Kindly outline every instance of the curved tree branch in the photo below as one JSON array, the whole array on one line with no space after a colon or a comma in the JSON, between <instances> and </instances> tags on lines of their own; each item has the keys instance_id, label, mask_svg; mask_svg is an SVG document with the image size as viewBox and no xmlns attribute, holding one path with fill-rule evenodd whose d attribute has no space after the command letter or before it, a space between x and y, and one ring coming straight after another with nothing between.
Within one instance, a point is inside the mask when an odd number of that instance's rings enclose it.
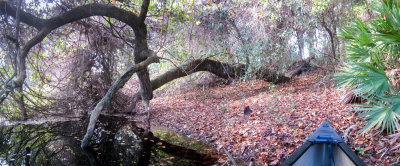
<instances>
[{"instance_id":1,"label":"curved tree branch","mask_svg":"<svg viewBox=\"0 0 400 166\"><path fill-rule=\"evenodd\" d=\"M38 18L31 14L23 11L21 11L20 16L20 18L21 22L22 22L37 29L41 29L41 25L43 21L42 19ZM2 15L6 15L16 18L17 9L16 8L11 6L7 1L0 1L0 14Z\"/></svg>"},{"instance_id":2,"label":"curved tree branch","mask_svg":"<svg viewBox=\"0 0 400 166\"><path fill-rule=\"evenodd\" d=\"M151 80L151 84L152 90L156 90L165 84L176 79L187 76L194 73L201 71L206 71L214 74L221 78L228 79L233 79L241 77L245 74L246 65L244 64L232 65L225 63L209 59L197 59L182 65L176 68L169 70L155 79ZM277 83L287 82L290 78L283 74L278 74L274 72L269 71L264 77L265 80L270 82ZM136 106L136 102L141 99L142 90L135 94L131 97L131 103L125 111L126 112L133 110Z\"/></svg>"},{"instance_id":3,"label":"curved tree branch","mask_svg":"<svg viewBox=\"0 0 400 166\"><path fill-rule=\"evenodd\" d=\"M15 7L11 6L8 2L4 1L0 1L0 14L10 16L17 19L17 10L20 21L39 30L39 33L32 38L22 47L17 56L18 60L17 64L18 68L18 77L15 82L16 88L18 89L22 89L23 83L26 77L26 58L28 54L32 47L39 43L53 30L66 24L85 18L92 16L105 16L113 18L125 23L130 26L134 29L139 29L135 26L139 25L138 16L134 13L114 6L101 4L90 4L77 7L57 16L47 19L42 19L24 11L18 11ZM141 25L145 23L139 24Z\"/></svg>"},{"instance_id":4,"label":"curved tree branch","mask_svg":"<svg viewBox=\"0 0 400 166\"><path fill-rule=\"evenodd\" d=\"M20 17L22 22L39 30L44 29L42 28L46 27L51 30L52 30L69 23L85 18L93 16L105 16L109 17L114 18L131 26L132 27L137 26L139 22L137 14L111 5L100 4L94 3L95 4L90 4L77 7L57 16L47 19L42 19L35 16L29 13L22 11ZM8 3L4 1L0 1L0 14L4 15L8 15L15 18L16 16L16 11L15 7L13 7Z\"/></svg>"}]
</instances>

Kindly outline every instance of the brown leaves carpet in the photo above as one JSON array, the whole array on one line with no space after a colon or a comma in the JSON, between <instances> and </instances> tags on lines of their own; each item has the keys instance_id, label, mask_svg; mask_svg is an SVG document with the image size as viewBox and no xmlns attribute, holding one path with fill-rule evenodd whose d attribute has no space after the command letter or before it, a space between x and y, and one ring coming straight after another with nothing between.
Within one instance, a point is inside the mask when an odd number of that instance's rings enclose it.
<instances>
[{"instance_id":1,"label":"brown leaves carpet","mask_svg":"<svg viewBox=\"0 0 400 166\"><path fill-rule=\"evenodd\" d=\"M229 85L221 85L210 88L193 88L187 91L176 94L171 93L163 97L157 97L151 101L152 117L152 122L169 128L179 133L204 142L216 148L221 155L219 164L227 164L227 158L224 152L223 148L227 149L234 157L237 162L247 165L252 159L258 165L279 165L299 147L315 130L327 116L338 134L342 136L346 135L346 130L350 128L348 136L349 140L348 145L369 165L394 165L399 164L400 149L399 134L389 136L374 130L362 135L358 133L363 127L362 118L357 118L357 113L351 111L352 105L339 103L340 93L334 86L332 78L323 72L317 72L309 73L296 77L289 82L283 84L275 85L259 80L252 80L244 82L235 82ZM248 115L244 115L244 106L249 106L253 112ZM140 114L144 109L138 109Z\"/></svg>"}]
</instances>

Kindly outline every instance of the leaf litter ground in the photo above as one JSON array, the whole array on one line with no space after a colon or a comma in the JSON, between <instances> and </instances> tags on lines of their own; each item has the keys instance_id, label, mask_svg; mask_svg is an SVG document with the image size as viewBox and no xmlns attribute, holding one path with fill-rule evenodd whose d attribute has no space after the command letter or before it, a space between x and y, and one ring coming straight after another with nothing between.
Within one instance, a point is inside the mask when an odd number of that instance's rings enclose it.
<instances>
[{"instance_id":1,"label":"leaf litter ground","mask_svg":"<svg viewBox=\"0 0 400 166\"><path fill-rule=\"evenodd\" d=\"M311 135L328 115L331 124L340 136L348 138L348 144L361 158L368 165L394 165L399 164L400 148L400 134L387 135L373 131L363 135L358 133L363 127L362 118L358 118L356 112L352 112L353 107L348 104L339 104L340 93L332 84L332 79L321 71L299 75L287 83L275 85L261 80L252 80L245 82L236 82L229 85L222 85L210 88L195 88L176 94L154 98L151 102L152 115L152 123L166 127L179 133L204 142L216 148L220 155L219 164L228 164L228 160L224 152L224 148L231 153L236 161L247 165L252 159L258 165L279 165L299 147ZM253 111L248 115L244 115L244 110L247 105ZM138 110L138 115L145 113L141 105Z\"/></svg>"}]
</instances>

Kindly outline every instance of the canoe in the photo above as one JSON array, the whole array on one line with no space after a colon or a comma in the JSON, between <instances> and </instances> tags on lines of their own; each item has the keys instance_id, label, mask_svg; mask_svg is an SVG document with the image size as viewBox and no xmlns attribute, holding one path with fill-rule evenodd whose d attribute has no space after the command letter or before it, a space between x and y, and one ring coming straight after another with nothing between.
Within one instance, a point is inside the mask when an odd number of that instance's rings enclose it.
<instances>
[{"instance_id":1,"label":"canoe","mask_svg":"<svg viewBox=\"0 0 400 166\"><path fill-rule=\"evenodd\" d=\"M312 136L307 139L305 143L294 152L282 165L285 166L291 166L289 165L298 166L353 166L351 165L360 166L366 166L366 164L350 149L339 135L335 131L328 122L324 121L319 127L313 134Z\"/></svg>"}]
</instances>

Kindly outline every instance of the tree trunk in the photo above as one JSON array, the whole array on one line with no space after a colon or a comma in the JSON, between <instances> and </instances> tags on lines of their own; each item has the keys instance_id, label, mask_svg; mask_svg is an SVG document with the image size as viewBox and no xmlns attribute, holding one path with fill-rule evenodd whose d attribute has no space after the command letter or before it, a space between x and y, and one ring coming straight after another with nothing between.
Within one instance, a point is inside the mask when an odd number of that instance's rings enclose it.
<instances>
[{"instance_id":1,"label":"tree trunk","mask_svg":"<svg viewBox=\"0 0 400 166\"><path fill-rule=\"evenodd\" d=\"M336 58L336 52L334 38L335 40L335 34L330 30L328 26L325 22L326 21L322 20L322 23L321 23L324 29L328 32L330 39L331 45L332 55L335 60Z\"/></svg>"},{"instance_id":2,"label":"tree trunk","mask_svg":"<svg viewBox=\"0 0 400 166\"><path fill-rule=\"evenodd\" d=\"M21 117L23 121L27 120L27 114L24 101L23 92L22 86L20 87L18 87L16 88L17 92L18 105L21 112Z\"/></svg>"},{"instance_id":3,"label":"tree trunk","mask_svg":"<svg viewBox=\"0 0 400 166\"><path fill-rule=\"evenodd\" d=\"M87 147L90 140L93 134L95 126L95 124L100 114L100 113L107 105L110 101L116 92L124 86L125 84L131 77L134 73L144 69L150 64L153 63L158 62L158 57L154 56L150 57L144 61L131 67L116 81L114 83L110 88L107 93L96 106L92 112L86 134L85 135L82 141L81 146L83 148Z\"/></svg>"},{"instance_id":4,"label":"tree trunk","mask_svg":"<svg viewBox=\"0 0 400 166\"><path fill-rule=\"evenodd\" d=\"M142 5L141 12L139 17L140 23L137 27L134 28L135 36L135 48L134 55L135 53L134 59L136 64L141 62L145 60L150 55L155 54L150 50L148 49L147 36L147 28L145 23L144 22L147 14L150 1L151 0L145 0ZM149 133L151 128L150 121L151 114L150 111L149 103L152 98L153 98L153 94L151 85L150 76L148 71L147 66L143 69L138 71L137 76L138 74L141 90L142 88L141 94L146 110L148 114L147 118L147 122L146 133ZM140 160L139 162L139 166L141 164Z\"/></svg>"},{"instance_id":5,"label":"tree trunk","mask_svg":"<svg viewBox=\"0 0 400 166\"><path fill-rule=\"evenodd\" d=\"M136 65L144 60L150 55L152 51L148 49L146 34L147 34L146 25L143 23L142 27L135 28L136 43L135 47L134 58ZM141 89L143 90L141 95L147 100L151 100L153 97L152 89L151 87L149 74L147 67L142 70L138 71L137 74L139 78L140 84Z\"/></svg>"},{"instance_id":6,"label":"tree trunk","mask_svg":"<svg viewBox=\"0 0 400 166\"><path fill-rule=\"evenodd\" d=\"M307 38L312 40L309 43L309 55L308 59L314 58L315 56L315 52L310 50L313 48L315 48L316 34L316 29L315 27L311 27L311 31L310 29L309 33L307 33L308 37Z\"/></svg>"},{"instance_id":7,"label":"tree trunk","mask_svg":"<svg viewBox=\"0 0 400 166\"><path fill-rule=\"evenodd\" d=\"M299 51L299 55L300 59L301 59L305 58L303 57L304 55L303 56L304 52L304 39L303 34L304 36L304 31L302 30L296 30L297 43L298 45Z\"/></svg>"}]
</instances>

